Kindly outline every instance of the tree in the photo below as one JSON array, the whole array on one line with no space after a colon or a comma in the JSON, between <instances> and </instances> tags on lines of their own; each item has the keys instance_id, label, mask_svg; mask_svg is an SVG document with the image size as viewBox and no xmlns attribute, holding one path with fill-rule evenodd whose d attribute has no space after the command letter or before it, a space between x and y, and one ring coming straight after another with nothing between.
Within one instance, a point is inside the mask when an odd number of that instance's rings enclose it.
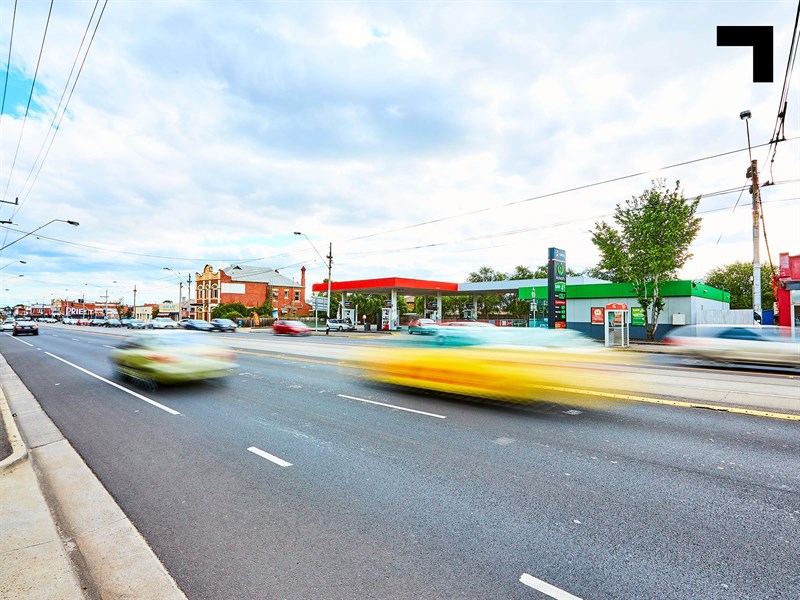
<instances>
[{"instance_id":1,"label":"tree","mask_svg":"<svg viewBox=\"0 0 800 600\"><path fill-rule=\"evenodd\" d=\"M730 292L730 309L743 309L752 308L753 276L753 267L752 263L740 261L714 268L705 276L705 283L710 286ZM771 284L771 273L768 265L762 265L761 272L761 305L765 308L771 308L775 300Z\"/></svg>"},{"instance_id":2,"label":"tree","mask_svg":"<svg viewBox=\"0 0 800 600\"><path fill-rule=\"evenodd\" d=\"M499 294L493 294L489 295L479 295L477 305L475 308L478 314L487 318L492 314L497 313L499 309L503 304L503 295ZM476 271L469 274L467 281L471 283L501 281L509 279L506 273L497 271L492 268L484 266Z\"/></svg>"},{"instance_id":3,"label":"tree","mask_svg":"<svg viewBox=\"0 0 800 600\"><path fill-rule=\"evenodd\" d=\"M701 219L695 216L701 197L688 201L680 189L680 182L676 181L674 191L667 188L664 179L652 181L652 186L641 194L628 200L624 206L617 204L613 217L616 228L604 222L597 222L592 232L592 240L599 250L601 257L596 269L609 272L614 282L627 282L633 285L635 295L645 314L645 329L648 341L654 339L660 313L665 304L660 292L661 283L676 278L678 271L692 255L688 249L699 232Z\"/></svg>"},{"instance_id":4,"label":"tree","mask_svg":"<svg viewBox=\"0 0 800 600\"><path fill-rule=\"evenodd\" d=\"M211 318L227 318L234 320L249 314L247 307L241 303L228 303L226 304L221 304L215 307L212 311Z\"/></svg>"}]
</instances>

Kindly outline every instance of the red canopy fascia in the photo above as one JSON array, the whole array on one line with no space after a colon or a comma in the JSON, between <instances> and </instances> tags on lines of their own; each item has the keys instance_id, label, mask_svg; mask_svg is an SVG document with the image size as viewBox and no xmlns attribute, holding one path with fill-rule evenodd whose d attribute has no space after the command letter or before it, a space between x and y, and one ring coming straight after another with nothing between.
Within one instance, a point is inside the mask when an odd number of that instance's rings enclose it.
<instances>
[{"instance_id":1,"label":"red canopy fascia","mask_svg":"<svg viewBox=\"0 0 800 600\"><path fill-rule=\"evenodd\" d=\"M399 293L411 295L434 294L438 292L449 293L458 293L458 283L396 277L344 281L331 281L331 292L352 292L385 294L394 289ZM312 284L312 292L328 292L328 282Z\"/></svg>"}]
</instances>

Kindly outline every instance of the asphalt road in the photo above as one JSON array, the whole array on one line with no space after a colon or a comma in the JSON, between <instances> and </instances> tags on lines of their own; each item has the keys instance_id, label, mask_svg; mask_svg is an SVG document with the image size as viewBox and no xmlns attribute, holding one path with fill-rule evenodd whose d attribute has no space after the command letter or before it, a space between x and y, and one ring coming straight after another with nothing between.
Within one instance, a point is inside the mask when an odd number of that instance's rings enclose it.
<instances>
[{"instance_id":1,"label":"asphalt road","mask_svg":"<svg viewBox=\"0 0 800 600\"><path fill-rule=\"evenodd\" d=\"M223 338L238 349L239 367L228 382L136 392L160 405L150 404L75 367L115 382L107 355L117 333L44 325L38 338L0 336L0 351L138 528L189 598L571 598L702 598L797 599L800 595L800 428L798 422L643 403L608 404L597 409L569 406L520 409L429 396L360 382L337 364L350 347L370 341L329 337L264 339L243 333ZM652 377L657 393L682 398L755 394L797 397L797 377L647 366L635 368L639 383Z\"/></svg>"}]
</instances>

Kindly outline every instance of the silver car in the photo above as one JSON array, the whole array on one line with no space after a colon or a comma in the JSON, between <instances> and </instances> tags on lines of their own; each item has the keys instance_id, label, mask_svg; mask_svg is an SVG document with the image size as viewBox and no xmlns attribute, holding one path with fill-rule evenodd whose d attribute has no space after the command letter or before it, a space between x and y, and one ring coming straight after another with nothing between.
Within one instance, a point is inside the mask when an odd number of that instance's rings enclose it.
<instances>
[{"instance_id":1,"label":"silver car","mask_svg":"<svg viewBox=\"0 0 800 600\"><path fill-rule=\"evenodd\" d=\"M800 339L793 338L791 330L784 327L751 325L712 325L689 325L672 329L663 339L672 353L717 363L729 363L755 365L763 365L800 371Z\"/></svg>"},{"instance_id":2,"label":"silver car","mask_svg":"<svg viewBox=\"0 0 800 600\"><path fill-rule=\"evenodd\" d=\"M146 323L145 327L149 329L178 329L178 323L168 317L156 317Z\"/></svg>"}]
</instances>

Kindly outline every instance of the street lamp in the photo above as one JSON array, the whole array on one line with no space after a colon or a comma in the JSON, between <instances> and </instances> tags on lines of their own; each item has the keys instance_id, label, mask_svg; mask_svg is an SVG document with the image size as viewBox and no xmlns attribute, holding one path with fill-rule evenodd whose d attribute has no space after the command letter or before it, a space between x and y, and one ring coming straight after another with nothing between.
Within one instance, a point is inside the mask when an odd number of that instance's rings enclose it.
<instances>
[{"instance_id":1,"label":"street lamp","mask_svg":"<svg viewBox=\"0 0 800 600\"><path fill-rule=\"evenodd\" d=\"M180 322L182 315L182 291L183 283L182 276L169 267L163 267L163 270L167 270L171 272L178 277L179 281L179 295L178 310L178 314L177 321Z\"/></svg>"},{"instance_id":2,"label":"street lamp","mask_svg":"<svg viewBox=\"0 0 800 600\"><path fill-rule=\"evenodd\" d=\"M759 324L762 322L761 315L762 310L761 303L761 276L760 253L760 196L757 161L752 159L749 129L749 120L752 116L749 110L740 112L740 119L744 120L746 124L750 165L746 174L747 178L752 179L752 228L753 250L753 286L752 290L753 314L754 322Z\"/></svg>"},{"instance_id":3,"label":"street lamp","mask_svg":"<svg viewBox=\"0 0 800 600\"><path fill-rule=\"evenodd\" d=\"M329 320L331 317L331 281L332 259L332 242L329 246L329 254L327 257L327 261L316 248L307 235L296 230L293 235L300 235L305 237L314 250L327 265L328 269L328 285L327 308L326 313Z\"/></svg>"},{"instance_id":4,"label":"street lamp","mask_svg":"<svg viewBox=\"0 0 800 600\"><path fill-rule=\"evenodd\" d=\"M0 267L0 270L2 270L11 265L16 263L27 264L26 261L22 260L14 260L16 261L11 261L11 262L7 264L2 267Z\"/></svg>"},{"instance_id":5,"label":"street lamp","mask_svg":"<svg viewBox=\"0 0 800 600\"><path fill-rule=\"evenodd\" d=\"M50 224L57 222L63 222L73 226L79 226L79 222L70 220L54 219L41 226L29 232L6 245L0 248L0 252L1 251L29 236Z\"/></svg>"}]
</instances>

